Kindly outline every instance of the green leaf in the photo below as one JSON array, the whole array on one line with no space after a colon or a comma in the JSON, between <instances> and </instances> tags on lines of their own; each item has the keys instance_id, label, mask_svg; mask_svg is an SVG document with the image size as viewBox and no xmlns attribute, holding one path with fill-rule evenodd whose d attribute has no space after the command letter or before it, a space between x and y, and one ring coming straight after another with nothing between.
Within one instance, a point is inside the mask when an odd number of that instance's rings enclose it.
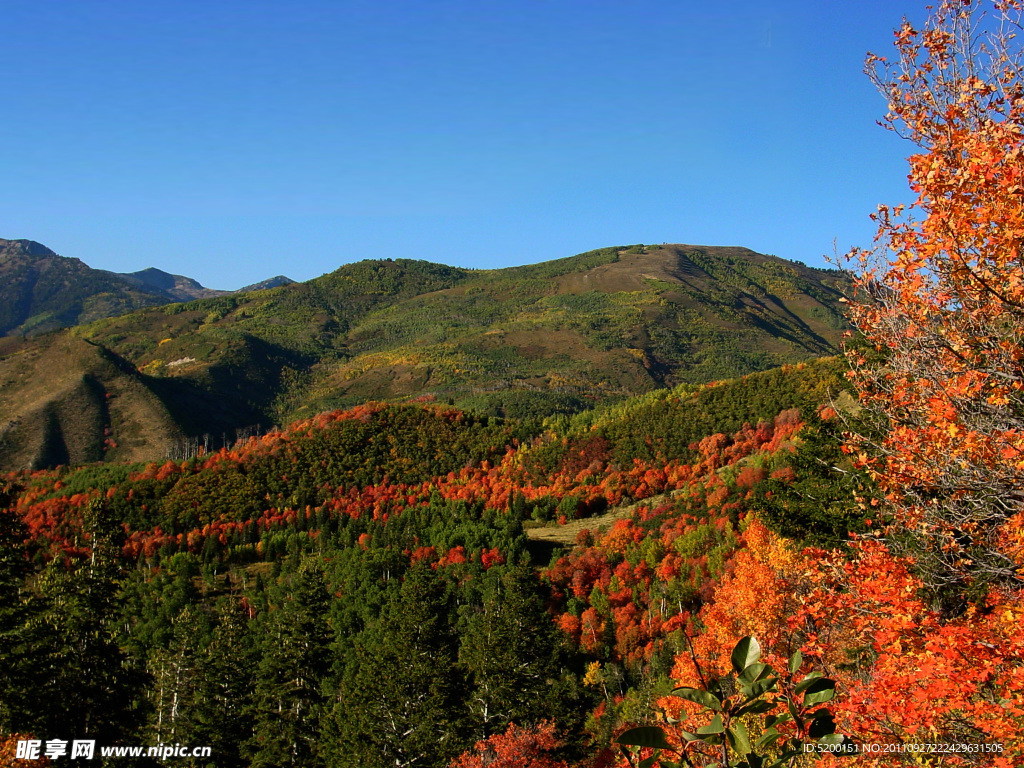
<instances>
[{"instance_id":1,"label":"green leaf","mask_svg":"<svg viewBox=\"0 0 1024 768\"><path fill-rule=\"evenodd\" d=\"M832 732L834 733L827 734L818 739L819 743L826 744L832 744L839 745L847 742L847 737L841 734Z\"/></svg>"},{"instance_id":2,"label":"green leaf","mask_svg":"<svg viewBox=\"0 0 1024 768\"><path fill-rule=\"evenodd\" d=\"M722 712L722 702L714 695L707 691L702 690L689 687L681 687L673 689L672 694L679 697L696 703L708 709L718 712Z\"/></svg>"},{"instance_id":3,"label":"green leaf","mask_svg":"<svg viewBox=\"0 0 1024 768\"><path fill-rule=\"evenodd\" d=\"M794 721L798 727L802 728L803 722L799 715L799 712L795 704L792 699L787 699L786 702L790 713Z\"/></svg>"},{"instance_id":4,"label":"green leaf","mask_svg":"<svg viewBox=\"0 0 1024 768\"><path fill-rule=\"evenodd\" d=\"M808 688L814 681L822 678L824 676L819 672L815 671L810 673L802 679L802 681L794 687L794 691L799 694Z\"/></svg>"},{"instance_id":5,"label":"green leaf","mask_svg":"<svg viewBox=\"0 0 1024 768\"><path fill-rule=\"evenodd\" d=\"M739 764L748 768L763 768L764 764L764 758L761 757L752 752L746 755L746 760Z\"/></svg>"},{"instance_id":6,"label":"green leaf","mask_svg":"<svg viewBox=\"0 0 1024 768\"><path fill-rule=\"evenodd\" d=\"M835 733L835 722L832 714L826 711L825 716L819 716L816 714L809 727L808 732L809 737L816 739Z\"/></svg>"},{"instance_id":7,"label":"green leaf","mask_svg":"<svg viewBox=\"0 0 1024 768\"><path fill-rule=\"evenodd\" d=\"M762 750L773 745L782 737L774 728L772 728L765 731L763 735L758 740L755 745L756 750Z\"/></svg>"},{"instance_id":8,"label":"green leaf","mask_svg":"<svg viewBox=\"0 0 1024 768\"><path fill-rule=\"evenodd\" d=\"M742 683L748 685L773 673L773 669L768 665L763 663L755 663L748 666L738 675L737 679Z\"/></svg>"},{"instance_id":9,"label":"green leaf","mask_svg":"<svg viewBox=\"0 0 1024 768\"><path fill-rule=\"evenodd\" d=\"M731 747L738 755L745 755L751 751L748 734L743 723L739 721L734 721L726 732Z\"/></svg>"},{"instance_id":10,"label":"green leaf","mask_svg":"<svg viewBox=\"0 0 1024 768\"><path fill-rule=\"evenodd\" d=\"M703 735L710 735L723 733L725 729L720 715L716 714L711 723L698 729L696 734Z\"/></svg>"},{"instance_id":11,"label":"green leaf","mask_svg":"<svg viewBox=\"0 0 1024 768\"><path fill-rule=\"evenodd\" d=\"M759 714L763 714L772 711L776 705L767 701L753 701L753 702L739 708L733 714L737 717L752 713Z\"/></svg>"},{"instance_id":12,"label":"green leaf","mask_svg":"<svg viewBox=\"0 0 1024 768\"><path fill-rule=\"evenodd\" d=\"M788 668L791 675L796 674L802 664L803 659L802 654L798 649L790 658L789 661Z\"/></svg>"},{"instance_id":13,"label":"green leaf","mask_svg":"<svg viewBox=\"0 0 1024 768\"><path fill-rule=\"evenodd\" d=\"M614 743L621 745L641 746L664 749L669 749L673 748L667 741L663 730L656 726L643 726L627 730L614 739Z\"/></svg>"},{"instance_id":14,"label":"green leaf","mask_svg":"<svg viewBox=\"0 0 1024 768\"><path fill-rule=\"evenodd\" d=\"M763 694L776 688L777 678L760 679L749 686L743 686L742 691L747 700L755 699L763 695Z\"/></svg>"},{"instance_id":15,"label":"green leaf","mask_svg":"<svg viewBox=\"0 0 1024 768\"><path fill-rule=\"evenodd\" d=\"M766 718L765 723L766 728L771 728L777 725L787 722L792 719L792 715L788 713L782 713L778 715L773 715Z\"/></svg>"},{"instance_id":16,"label":"green leaf","mask_svg":"<svg viewBox=\"0 0 1024 768\"><path fill-rule=\"evenodd\" d=\"M781 754L777 760L767 768L782 768L788 763L791 758L802 754L801 750L787 750Z\"/></svg>"},{"instance_id":17,"label":"green leaf","mask_svg":"<svg viewBox=\"0 0 1024 768\"><path fill-rule=\"evenodd\" d=\"M804 707L829 701L834 697L836 684L835 681L827 678L823 678L813 681L805 690L803 698Z\"/></svg>"},{"instance_id":18,"label":"green leaf","mask_svg":"<svg viewBox=\"0 0 1024 768\"><path fill-rule=\"evenodd\" d=\"M732 652L731 657L732 665L736 672L740 673L748 666L758 661L761 654L761 647L756 639L750 636L741 639L737 644Z\"/></svg>"},{"instance_id":19,"label":"green leaf","mask_svg":"<svg viewBox=\"0 0 1024 768\"><path fill-rule=\"evenodd\" d=\"M682 729L678 729L678 731L688 743L696 741L703 741L702 737L696 734L686 731Z\"/></svg>"},{"instance_id":20,"label":"green leaf","mask_svg":"<svg viewBox=\"0 0 1024 768\"><path fill-rule=\"evenodd\" d=\"M638 764L638 768L651 768L656 760L660 757L661 751L657 749L651 756L643 760Z\"/></svg>"}]
</instances>

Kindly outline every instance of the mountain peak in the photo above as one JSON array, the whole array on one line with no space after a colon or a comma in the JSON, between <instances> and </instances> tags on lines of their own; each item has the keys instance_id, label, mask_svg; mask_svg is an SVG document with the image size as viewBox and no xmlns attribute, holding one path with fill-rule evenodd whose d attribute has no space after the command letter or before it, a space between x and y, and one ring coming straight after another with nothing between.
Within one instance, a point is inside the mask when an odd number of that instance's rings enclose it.
<instances>
[{"instance_id":1,"label":"mountain peak","mask_svg":"<svg viewBox=\"0 0 1024 768\"><path fill-rule=\"evenodd\" d=\"M230 292L207 288L195 280L185 276L168 273L157 268L151 267L131 273L111 273L131 283L161 291L174 301L189 301L201 298L210 298Z\"/></svg>"},{"instance_id":2,"label":"mountain peak","mask_svg":"<svg viewBox=\"0 0 1024 768\"><path fill-rule=\"evenodd\" d=\"M20 256L38 257L57 256L57 254L45 246L38 242L26 239L21 239L9 240L0 238L0 261Z\"/></svg>"},{"instance_id":3,"label":"mountain peak","mask_svg":"<svg viewBox=\"0 0 1024 768\"><path fill-rule=\"evenodd\" d=\"M239 288L236 292L241 293L258 290L262 290L291 284L295 281L283 275L278 275L259 282Z\"/></svg>"}]
</instances>

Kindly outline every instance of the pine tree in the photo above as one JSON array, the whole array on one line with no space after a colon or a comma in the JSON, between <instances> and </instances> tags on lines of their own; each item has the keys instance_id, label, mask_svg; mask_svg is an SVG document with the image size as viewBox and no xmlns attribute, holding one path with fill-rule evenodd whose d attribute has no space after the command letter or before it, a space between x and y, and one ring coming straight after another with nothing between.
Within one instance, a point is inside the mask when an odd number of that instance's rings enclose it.
<instances>
[{"instance_id":1,"label":"pine tree","mask_svg":"<svg viewBox=\"0 0 1024 768\"><path fill-rule=\"evenodd\" d=\"M419 565L409 570L400 589L393 592L377 624L362 632L347 662L329 725L333 743L327 765L337 768L359 765L368 768L397 768L444 765L469 745L467 719L465 682L457 665L457 638L450 624L450 611L444 584L428 565Z\"/></svg>"},{"instance_id":2,"label":"pine tree","mask_svg":"<svg viewBox=\"0 0 1024 768\"><path fill-rule=\"evenodd\" d=\"M537 579L527 566L518 566L497 575L481 610L469 619L460 650L460 660L471 675L473 689L469 703L473 718L476 738L483 739L504 731L511 721L521 725L534 725L544 720L559 719L577 720L572 711L581 710L577 680L570 668L570 653L564 638L547 612Z\"/></svg>"},{"instance_id":3,"label":"pine tree","mask_svg":"<svg viewBox=\"0 0 1024 768\"><path fill-rule=\"evenodd\" d=\"M330 667L330 638L328 621L329 598L320 564L310 557L303 562L265 621L262 632L262 658L259 665L255 692L256 706L255 737L251 745L252 767L296 765L310 768L322 764L319 745L319 724L324 679Z\"/></svg>"},{"instance_id":4,"label":"pine tree","mask_svg":"<svg viewBox=\"0 0 1024 768\"><path fill-rule=\"evenodd\" d=\"M152 653L148 665L153 681L149 692L153 708L152 731L156 741L162 743L188 743L194 728L194 711L200 700L199 689L201 672L200 663L203 654L202 641L205 635L205 618L194 606L186 606L173 622L173 636L168 648L157 648Z\"/></svg>"},{"instance_id":5,"label":"pine tree","mask_svg":"<svg viewBox=\"0 0 1024 768\"><path fill-rule=\"evenodd\" d=\"M43 612L32 628L33 638L46 651L34 673L40 699L47 705L37 711L33 730L53 738L92 738L99 743L114 744L134 734L141 721L138 697L147 687L144 673L134 667L116 640L117 596L121 578L117 534L121 530L109 517L101 503L92 501L86 509L83 523L89 554L66 565L59 557L49 563L37 582L44 602Z\"/></svg>"},{"instance_id":6,"label":"pine tree","mask_svg":"<svg viewBox=\"0 0 1024 768\"><path fill-rule=\"evenodd\" d=\"M255 717L253 695L258 657L243 606L233 599L225 598L220 604L218 612L219 622L200 660L196 700L189 743L209 745L219 768L243 768L249 763L242 753L242 747L254 737Z\"/></svg>"},{"instance_id":7,"label":"pine tree","mask_svg":"<svg viewBox=\"0 0 1024 768\"><path fill-rule=\"evenodd\" d=\"M31 569L25 554L25 543L28 537L27 527L12 509L17 492L16 488L9 485L0 490L0 729L10 732L25 728L39 703L32 672L37 666L39 649L32 641L28 629L40 607L37 601L33 601L25 589L25 580Z\"/></svg>"}]
</instances>

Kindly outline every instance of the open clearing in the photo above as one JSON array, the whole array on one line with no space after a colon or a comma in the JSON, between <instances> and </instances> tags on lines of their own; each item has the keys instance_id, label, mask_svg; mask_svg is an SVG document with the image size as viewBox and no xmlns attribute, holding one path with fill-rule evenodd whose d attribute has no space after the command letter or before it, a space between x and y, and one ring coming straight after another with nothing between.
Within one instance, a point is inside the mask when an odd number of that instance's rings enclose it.
<instances>
[{"instance_id":1,"label":"open clearing","mask_svg":"<svg viewBox=\"0 0 1024 768\"><path fill-rule=\"evenodd\" d=\"M574 520L562 525L547 527L526 528L525 532L530 541L543 542L565 548L572 548L575 544L577 534L583 530L605 530L616 521L631 516L634 511L641 506L656 507L668 501L676 492L671 492L651 497L634 503L613 508L602 515Z\"/></svg>"}]
</instances>

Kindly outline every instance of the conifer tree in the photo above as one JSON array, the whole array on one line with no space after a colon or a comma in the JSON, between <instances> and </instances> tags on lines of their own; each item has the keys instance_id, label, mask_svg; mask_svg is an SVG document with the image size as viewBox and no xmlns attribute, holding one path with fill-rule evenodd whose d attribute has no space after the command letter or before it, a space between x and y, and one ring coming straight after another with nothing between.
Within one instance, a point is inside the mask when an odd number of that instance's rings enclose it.
<instances>
[{"instance_id":1,"label":"conifer tree","mask_svg":"<svg viewBox=\"0 0 1024 768\"><path fill-rule=\"evenodd\" d=\"M319 721L322 704L322 689L326 673L330 669L328 612L329 598L320 564L311 557L302 562L290 585L279 594L276 605L265 620L262 629L262 658L259 665L255 690L256 710L255 737L251 745L252 766L278 768L292 765L312 768L322 764L319 743Z\"/></svg>"},{"instance_id":2,"label":"conifer tree","mask_svg":"<svg viewBox=\"0 0 1024 768\"><path fill-rule=\"evenodd\" d=\"M578 720L574 713L582 710L577 680L570 668L570 653L563 636L546 610L537 579L527 566L518 566L507 570L494 568L493 584L481 610L469 619L460 650L460 660L471 676L473 687L469 703L473 718L476 738L483 739L504 731L511 721L523 726L553 719L563 726L562 720Z\"/></svg>"},{"instance_id":3,"label":"conifer tree","mask_svg":"<svg viewBox=\"0 0 1024 768\"><path fill-rule=\"evenodd\" d=\"M242 753L242 747L253 738L255 723L253 695L258 657L244 610L237 600L225 597L218 607L219 623L201 657L196 699L189 742L210 746L218 768L243 768L249 764Z\"/></svg>"},{"instance_id":4,"label":"conifer tree","mask_svg":"<svg viewBox=\"0 0 1024 768\"><path fill-rule=\"evenodd\" d=\"M37 647L31 642L28 630L34 613L38 611L38 603L31 602L25 590L25 579L30 571L30 565L25 556L24 544L28 536L27 528L12 508L17 489L7 486L0 490L0 729L11 731L23 728L38 702L32 678L32 671L36 665Z\"/></svg>"},{"instance_id":5,"label":"conifer tree","mask_svg":"<svg viewBox=\"0 0 1024 768\"><path fill-rule=\"evenodd\" d=\"M203 652L201 641L206 633L203 628L204 618L194 606L186 606L174 620L172 640L167 648L157 648L152 653L148 665L152 680L150 691L153 712L151 728L156 741L162 743L188 743L194 728L194 717L195 709L200 700L199 689L201 672L200 661Z\"/></svg>"},{"instance_id":6,"label":"conifer tree","mask_svg":"<svg viewBox=\"0 0 1024 768\"><path fill-rule=\"evenodd\" d=\"M52 560L40 576L39 587L45 606L39 622L33 627L34 639L46 652L34 674L40 699L47 704L35 713L33 730L53 738L91 738L100 743L115 744L134 732L141 720L138 698L146 686L145 675L133 666L116 640L117 596L121 578L118 536L120 528L111 520L101 502L93 501L86 508L83 524L87 554L66 564L59 557Z\"/></svg>"},{"instance_id":7,"label":"conifer tree","mask_svg":"<svg viewBox=\"0 0 1024 768\"><path fill-rule=\"evenodd\" d=\"M444 765L469 745L467 722L465 682L457 666L457 638L451 627L445 585L430 567L422 563L409 570L400 589L392 593L378 623L360 634L353 654L348 658L329 726L333 743L327 765L336 768L358 765L368 768L399 768Z\"/></svg>"}]
</instances>

